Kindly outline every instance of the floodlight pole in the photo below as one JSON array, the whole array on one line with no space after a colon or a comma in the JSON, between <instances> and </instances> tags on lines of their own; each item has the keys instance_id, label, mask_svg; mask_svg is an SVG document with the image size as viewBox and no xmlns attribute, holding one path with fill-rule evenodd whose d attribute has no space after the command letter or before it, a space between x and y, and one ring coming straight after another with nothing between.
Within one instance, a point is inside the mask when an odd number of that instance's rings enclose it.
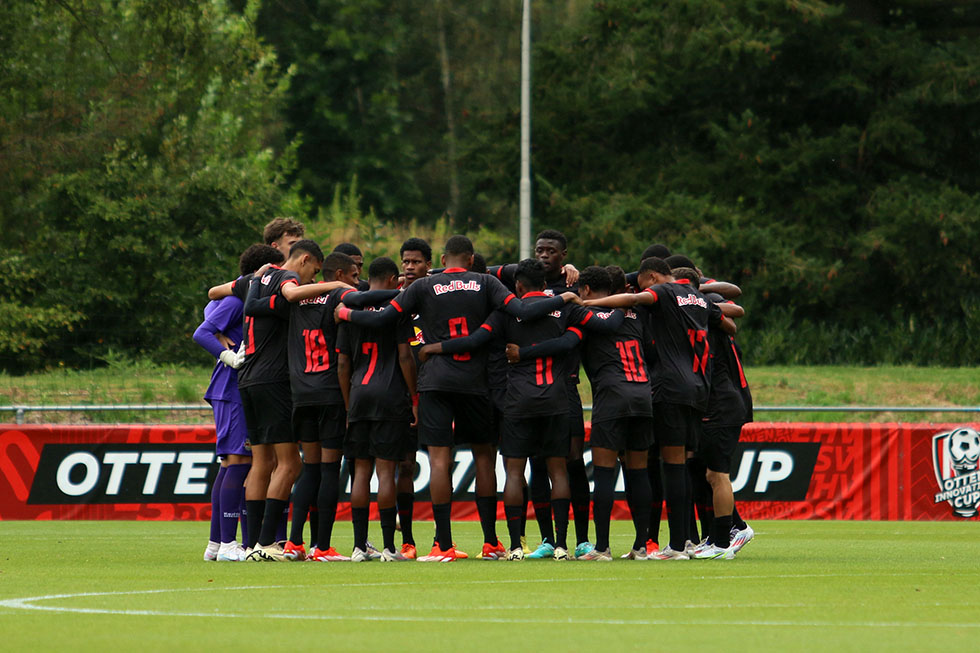
<instances>
[{"instance_id":1,"label":"floodlight pole","mask_svg":"<svg viewBox=\"0 0 980 653\"><path fill-rule=\"evenodd\" d=\"M531 257L531 189L530 166L530 141L531 137L530 126L530 78L531 74L530 63L531 19L531 0L523 0L521 67L521 174L519 186L520 243L519 252L521 260Z\"/></svg>"}]
</instances>

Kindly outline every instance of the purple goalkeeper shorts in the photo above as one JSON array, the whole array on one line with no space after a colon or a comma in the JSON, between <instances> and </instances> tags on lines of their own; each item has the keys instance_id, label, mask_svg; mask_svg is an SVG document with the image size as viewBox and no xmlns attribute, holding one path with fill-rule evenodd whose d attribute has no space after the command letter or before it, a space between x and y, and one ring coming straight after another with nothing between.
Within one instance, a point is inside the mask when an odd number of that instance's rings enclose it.
<instances>
[{"instance_id":1,"label":"purple goalkeeper shorts","mask_svg":"<svg viewBox=\"0 0 980 653\"><path fill-rule=\"evenodd\" d=\"M211 400L214 415L216 431L216 454L220 457L230 455L236 455L251 456L251 452L246 446L247 431L243 408L240 403L221 400Z\"/></svg>"}]
</instances>

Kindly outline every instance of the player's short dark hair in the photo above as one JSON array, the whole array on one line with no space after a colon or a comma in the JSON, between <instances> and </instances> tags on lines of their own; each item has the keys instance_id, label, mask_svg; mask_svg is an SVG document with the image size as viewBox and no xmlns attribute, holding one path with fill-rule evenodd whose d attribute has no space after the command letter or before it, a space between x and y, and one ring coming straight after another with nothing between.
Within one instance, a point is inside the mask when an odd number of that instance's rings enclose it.
<instances>
[{"instance_id":1,"label":"player's short dark hair","mask_svg":"<svg viewBox=\"0 0 980 653\"><path fill-rule=\"evenodd\" d=\"M333 252L337 252L345 254L349 256L363 256L362 251L354 243L345 242L339 244L334 248Z\"/></svg>"},{"instance_id":2,"label":"player's short dark hair","mask_svg":"<svg viewBox=\"0 0 980 653\"><path fill-rule=\"evenodd\" d=\"M536 240L546 239L558 241L560 243L562 250L567 249L567 240L564 234L557 230L549 229L539 232L536 237Z\"/></svg>"},{"instance_id":3,"label":"player's short dark hair","mask_svg":"<svg viewBox=\"0 0 980 653\"><path fill-rule=\"evenodd\" d=\"M481 253L474 252L472 265L470 267L470 271L480 273L487 273L487 266L486 261L484 257Z\"/></svg>"},{"instance_id":4,"label":"player's short dark hair","mask_svg":"<svg viewBox=\"0 0 980 653\"><path fill-rule=\"evenodd\" d=\"M334 280L336 271L348 272L352 267L356 267L356 263L349 255L335 251L328 255L323 261L321 268L324 279L329 280Z\"/></svg>"},{"instance_id":5,"label":"player's short dark hair","mask_svg":"<svg viewBox=\"0 0 980 653\"><path fill-rule=\"evenodd\" d=\"M641 261L651 257L656 257L664 259L672 255L669 249L665 244L656 243L649 246L645 249L641 256Z\"/></svg>"},{"instance_id":6,"label":"player's short dark hair","mask_svg":"<svg viewBox=\"0 0 980 653\"><path fill-rule=\"evenodd\" d=\"M606 268L598 266L588 266L579 274L578 284L580 287L587 286L593 291L600 291L612 292L612 279L610 273Z\"/></svg>"},{"instance_id":7,"label":"player's short dark hair","mask_svg":"<svg viewBox=\"0 0 980 653\"><path fill-rule=\"evenodd\" d=\"M605 267L611 278L611 294L615 294L624 293L626 289L626 277L624 269L617 265L610 265Z\"/></svg>"},{"instance_id":8,"label":"player's short dark hair","mask_svg":"<svg viewBox=\"0 0 980 653\"><path fill-rule=\"evenodd\" d=\"M519 281L531 290L541 290L545 285L545 269L543 264L540 260L531 258L521 260L518 264L515 274L515 280Z\"/></svg>"},{"instance_id":9,"label":"player's short dark hair","mask_svg":"<svg viewBox=\"0 0 980 653\"><path fill-rule=\"evenodd\" d=\"M693 288L698 288L700 284L699 281L700 277L694 269L689 267L679 267L671 269L671 274L677 281L686 280Z\"/></svg>"},{"instance_id":10,"label":"player's short dark hair","mask_svg":"<svg viewBox=\"0 0 980 653\"><path fill-rule=\"evenodd\" d=\"M289 258L296 256L299 252L304 252L309 254L321 262L324 260L324 255L320 247L315 241L308 239L303 239L293 244L289 252Z\"/></svg>"},{"instance_id":11,"label":"player's short dark hair","mask_svg":"<svg viewBox=\"0 0 980 653\"><path fill-rule=\"evenodd\" d=\"M681 254L674 254L663 259L672 269L681 268L689 268L696 269L697 267L693 261L693 260L686 256Z\"/></svg>"},{"instance_id":12,"label":"player's short dark hair","mask_svg":"<svg viewBox=\"0 0 980 653\"><path fill-rule=\"evenodd\" d=\"M475 252L471 240L464 235L454 235L447 240L445 247L445 254L448 256L471 255Z\"/></svg>"},{"instance_id":13,"label":"player's short dark hair","mask_svg":"<svg viewBox=\"0 0 980 653\"><path fill-rule=\"evenodd\" d=\"M413 237L406 240L402 245L399 253L402 257L406 251L418 251L422 254L423 258L426 262L432 262L432 251L430 246L424 239Z\"/></svg>"},{"instance_id":14,"label":"player's short dark hair","mask_svg":"<svg viewBox=\"0 0 980 653\"><path fill-rule=\"evenodd\" d=\"M665 275L670 275L671 271L669 266L664 260L658 257L648 257L643 260L640 265L639 272L653 271Z\"/></svg>"},{"instance_id":15,"label":"player's short dark hair","mask_svg":"<svg viewBox=\"0 0 980 653\"><path fill-rule=\"evenodd\" d=\"M279 249L263 244L256 243L250 246L241 254L239 261L240 274L244 275L253 273L259 268L267 263L278 264L283 262L285 258L283 254Z\"/></svg>"},{"instance_id":16,"label":"player's short dark hair","mask_svg":"<svg viewBox=\"0 0 980 653\"><path fill-rule=\"evenodd\" d=\"M380 280L386 280L392 276L398 277L399 273L399 269L396 263L390 257L378 257L372 261L368 269L368 275L369 279Z\"/></svg>"},{"instance_id":17,"label":"player's short dark hair","mask_svg":"<svg viewBox=\"0 0 980 653\"><path fill-rule=\"evenodd\" d=\"M305 234L305 227L303 223L291 218L281 217L276 217L265 226L263 232L263 241L268 245L278 240L284 235L293 235L302 238Z\"/></svg>"}]
</instances>

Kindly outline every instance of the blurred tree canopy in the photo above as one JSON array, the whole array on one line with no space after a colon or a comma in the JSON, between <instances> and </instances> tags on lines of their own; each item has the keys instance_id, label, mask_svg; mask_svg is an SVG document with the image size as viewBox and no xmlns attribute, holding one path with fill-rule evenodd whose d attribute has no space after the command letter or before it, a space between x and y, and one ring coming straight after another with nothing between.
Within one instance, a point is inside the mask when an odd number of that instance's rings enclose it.
<instances>
[{"instance_id":1,"label":"blurred tree canopy","mask_svg":"<svg viewBox=\"0 0 980 653\"><path fill-rule=\"evenodd\" d=\"M361 204L344 210L379 234L385 223L415 224L421 233L497 231L493 251L506 254L516 232L521 0L43 0L0 4L0 267L7 281L0 293L0 368L17 370L98 360L109 349L166 361L188 356L207 286L234 275L237 255L275 214L307 219L314 233L330 231L337 198L356 188ZM645 246L659 241L696 259L707 273L743 286L745 351L754 362L971 364L980 356L980 297L974 252L980 243L980 1L858 0L835 4L811 0L685 0L657 4L641 0L534 0L533 172L535 228L561 228L569 237L571 262L636 265Z\"/></svg>"}]
</instances>

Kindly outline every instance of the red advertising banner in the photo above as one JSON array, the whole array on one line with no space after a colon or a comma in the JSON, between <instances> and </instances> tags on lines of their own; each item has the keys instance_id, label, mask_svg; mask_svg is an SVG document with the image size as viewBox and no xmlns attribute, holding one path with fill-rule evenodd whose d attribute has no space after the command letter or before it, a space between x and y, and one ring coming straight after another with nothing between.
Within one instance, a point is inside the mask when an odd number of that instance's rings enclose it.
<instances>
[{"instance_id":1,"label":"red advertising banner","mask_svg":"<svg viewBox=\"0 0 980 653\"><path fill-rule=\"evenodd\" d=\"M746 518L767 519L932 520L976 519L980 502L980 424L753 423L745 426L732 468L732 479L741 514ZM217 471L213 426L108 426L0 425L0 519L90 519L205 520L210 518L210 486ZM476 519L473 490L475 478L470 451L457 450L453 474L455 519ZM415 482L418 519L431 518L428 496L429 467L427 457L421 452ZM617 501L614 518L629 518L624 501ZM502 464L498 463L498 484L503 484ZM342 504L340 518L348 516L347 504ZM623 480L620 475L616 492L623 492ZM587 467L592 456L586 451Z\"/></svg>"}]
</instances>

